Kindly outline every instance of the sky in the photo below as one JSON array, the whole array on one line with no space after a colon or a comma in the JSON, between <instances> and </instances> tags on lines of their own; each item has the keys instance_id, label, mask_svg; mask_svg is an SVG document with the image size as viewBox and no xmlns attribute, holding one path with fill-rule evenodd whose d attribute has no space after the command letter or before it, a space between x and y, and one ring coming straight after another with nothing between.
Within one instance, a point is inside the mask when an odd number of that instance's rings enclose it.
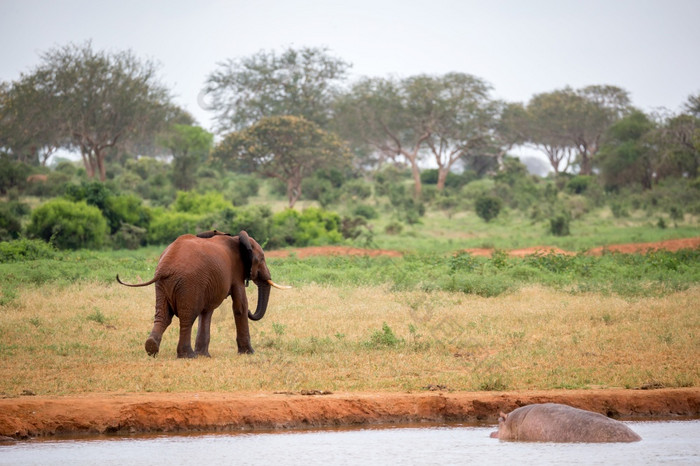
<instances>
[{"instance_id":1,"label":"sky","mask_svg":"<svg viewBox=\"0 0 700 466\"><path fill-rule=\"evenodd\" d=\"M349 82L360 77L404 77L421 74L469 73L492 85L492 98L525 103L534 95L569 87L578 88L594 84L616 85L628 91L633 104L648 113L663 108L677 113L690 95L700 94L700 0L345 0L326 1L318 0L117 0L0 0L0 81L13 81L39 64L41 53L70 43L81 44L92 40L93 48L115 52L129 49L138 57L159 63L160 81L171 90L176 103L191 113L202 127L213 131L212 114L202 106L201 91L208 75L227 59L251 56L263 50L279 52L289 47L326 47L329 54L351 64Z\"/></svg>"}]
</instances>

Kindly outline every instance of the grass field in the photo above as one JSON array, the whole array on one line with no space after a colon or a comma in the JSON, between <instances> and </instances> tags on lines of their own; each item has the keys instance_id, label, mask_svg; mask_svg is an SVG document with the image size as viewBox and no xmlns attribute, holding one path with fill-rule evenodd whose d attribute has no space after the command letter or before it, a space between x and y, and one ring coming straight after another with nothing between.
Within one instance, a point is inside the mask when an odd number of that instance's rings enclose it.
<instances>
[{"instance_id":1,"label":"grass field","mask_svg":"<svg viewBox=\"0 0 700 466\"><path fill-rule=\"evenodd\" d=\"M228 300L215 312L212 324L211 359L177 360L175 354L178 332L177 319L166 333L158 358L149 358L142 347L152 323L153 288L131 289L89 281L61 287L25 288L10 308L4 306L0 326L0 392L13 397L26 390L40 395L94 392L261 391L297 391L305 389L340 391L390 391L423 390L435 385L454 390L481 390L665 386L678 387L700 386L700 286L658 297L625 298L587 293L573 294L539 286L526 287L491 299L457 292L427 291L392 291L386 286L335 286L305 284L288 291L274 290L266 318L250 325L255 355L236 354L235 327Z\"/></svg>"},{"instance_id":2,"label":"grass field","mask_svg":"<svg viewBox=\"0 0 700 466\"><path fill-rule=\"evenodd\" d=\"M641 215L619 220L602 213L572 226L572 236L556 238L543 233L543 226L520 218L501 218L488 224L471 215L427 214L422 223L393 236L383 232L380 220L370 246L404 251L403 257L287 257L267 260L276 282L295 286L289 291L273 290L267 316L251 326L254 355L237 355L234 324L229 299L215 312L212 325L211 359L177 360L175 354L179 323L176 319L165 334L158 358L148 358L143 347L153 320L154 288L127 289L114 283L115 273L132 282L151 278L162 246L129 251L87 251L63 252L39 248L26 258L11 258L0 261L0 393L12 397L27 391L45 396L93 392L270 391L329 390L333 391L420 390L438 386L454 390L486 390L665 386L674 387L700 386L700 250L638 254L606 254L602 256L547 254L514 259L498 249L491 258L456 253L466 247L516 248L549 245L579 252L600 245L699 236L695 217L673 228L659 229ZM249 299L254 307L256 292L251 285ZM36 245L20 244L27 252Z\"/></svg>"}]
</instances>

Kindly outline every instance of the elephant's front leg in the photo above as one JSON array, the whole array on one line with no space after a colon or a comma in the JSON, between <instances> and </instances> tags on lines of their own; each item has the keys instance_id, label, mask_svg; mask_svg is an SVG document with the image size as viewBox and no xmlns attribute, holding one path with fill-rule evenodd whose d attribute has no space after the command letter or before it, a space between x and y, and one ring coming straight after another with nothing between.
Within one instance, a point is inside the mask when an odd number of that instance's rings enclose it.
<instances>
[{"instance_id":1,"label":"elephant's front leg","mask_svg":"<svg viewBox=\"0 0 700 466\"><path fill-rule=\"evenodd\" d=\"M190 313L186 313L178 312L180 320L180 335L177 347L177 358L195 358L196 354L193 350L191 344L191 335L192 327L196 318L196 314L192 312L192 317L190 317Z\"/></svg>"},{"instance_id":2,"label":"elephant's front leg","mask_svg":"<svg viewBox=\"0 0 700 466\"><path fill-rule=\"evenodd\" d=\"M255 353L251 345L249 329L248 314L248 304L244 286L241 286L236 288L232 294L233 307L233 311L236 327L237 334L236 341L237 341L238 353L242 354L246 353L250 354Z\"/></svg>"},{"instance_id":3,"label":"elephant's front leg","mask_svg":"<svg viewBox=\"0 0 700 466\"><path fill-rule=\"evenodd\" d=\"M199 317L198 327L195 348L195 352L197 355L210 357L208 349L210 341L210 330L211 320L214 310L210 310L202 313Z\"/></svg>"}]
</instances>

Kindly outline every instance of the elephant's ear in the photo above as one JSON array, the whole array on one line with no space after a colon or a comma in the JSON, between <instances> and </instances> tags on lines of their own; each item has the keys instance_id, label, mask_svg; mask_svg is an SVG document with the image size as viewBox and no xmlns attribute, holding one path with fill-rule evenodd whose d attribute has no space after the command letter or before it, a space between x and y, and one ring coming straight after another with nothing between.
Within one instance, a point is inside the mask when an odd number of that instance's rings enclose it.
<instances>
[{"instance_id":1,"label":"elephant's ear","mask_svg":"<svg viewBox=\"0 0 700 466\"><path fill-rule=\"evenodd\" d=\"M246 281L251 279L251 272L253 261L253 255L254 257L253 248L250 239L246 231L242 230L239 234L239 243L241 259L243 263L245 276Z\"/></svg>"}]
</instances>

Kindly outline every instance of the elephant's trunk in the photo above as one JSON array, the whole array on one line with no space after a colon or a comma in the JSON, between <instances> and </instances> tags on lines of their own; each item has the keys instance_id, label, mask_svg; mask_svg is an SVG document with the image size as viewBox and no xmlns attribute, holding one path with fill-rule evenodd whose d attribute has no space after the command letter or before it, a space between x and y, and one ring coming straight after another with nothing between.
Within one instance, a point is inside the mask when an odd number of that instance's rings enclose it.
<instances>
[{"instance_id":1,"label":"elephant's trunk","mask_svg":"<svg viewBox=\"0 0 700 466\"><path fill-rule=\"evenodd\" d=\"M257 321L261 319L264 315L266 311L270 295L271 285L265 281L261 283L257 284L258 288L258 300L256 310L254 314L248 311L248 316L250 320Z\"/></svg>"}]
</instances>

